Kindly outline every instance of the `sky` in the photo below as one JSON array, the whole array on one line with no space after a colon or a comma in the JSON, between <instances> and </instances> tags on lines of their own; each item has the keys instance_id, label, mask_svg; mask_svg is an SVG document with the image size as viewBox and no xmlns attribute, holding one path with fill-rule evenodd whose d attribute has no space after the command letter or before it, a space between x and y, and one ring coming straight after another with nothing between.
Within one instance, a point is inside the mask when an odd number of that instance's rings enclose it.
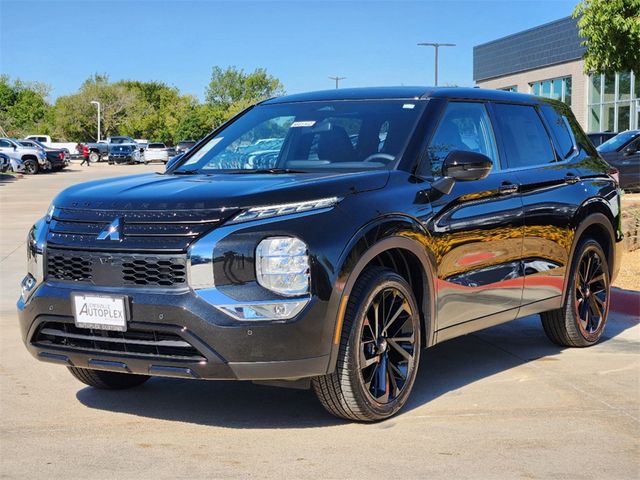
<instances>
[{"instance_id":1,"label":"sky","mask_svg":"<svg viewBox=\"0 0 640 480\"><path fill-rule=\"evenodd\" d=\"M473 86L473 46L570 15L577 1L548 1L338 1L207 1L155 0L121 1L87 0L80 2L58 1L0 0L0 73L24 80L45 82L51 86L51 99L75 92L83 81L94 73L106 73L111 80L129 79L161 81L202 99L214 65L225 67L234 65L247 71L262 67L282 81L288 94L335 87L329 76L345 76L340 86L433 85L434 49L416 46L418 42L456 43L456 47L440 49L439 85Z\"/></svg>"}]
</instances>

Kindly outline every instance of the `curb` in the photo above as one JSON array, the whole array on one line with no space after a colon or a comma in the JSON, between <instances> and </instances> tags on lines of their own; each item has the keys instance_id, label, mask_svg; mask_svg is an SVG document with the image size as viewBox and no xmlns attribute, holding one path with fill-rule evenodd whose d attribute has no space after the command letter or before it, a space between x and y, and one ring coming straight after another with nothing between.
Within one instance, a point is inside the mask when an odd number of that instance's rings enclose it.
<instances>
[{"instance_id":1,"label":"curb","mask_svg":"<svg viewBox=\"0 0 640 480\"><path fill-rule=\"evenodd\" d=\"M635 317L637 321L640 321L640 292L636 291L624 290L616 288L611 288L611 303L610 310L616 312Z\"/></svg>"}]
</instances>

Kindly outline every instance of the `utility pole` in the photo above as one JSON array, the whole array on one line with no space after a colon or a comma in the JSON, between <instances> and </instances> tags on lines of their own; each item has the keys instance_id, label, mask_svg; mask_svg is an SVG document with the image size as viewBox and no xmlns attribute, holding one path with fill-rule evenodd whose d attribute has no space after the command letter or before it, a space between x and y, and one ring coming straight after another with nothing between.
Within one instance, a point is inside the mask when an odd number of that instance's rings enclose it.
<instances>
[{"instance_id":1,"label":"utility pole","mask_svg":"<svg viewBox=\"0 0 640 480\"><path fill-rule=\"evenodd\" d=\"M328 78L335 81L335 88L338 89L339 87L339 81L340 81L347 78L348 77L333 76L329 76Z\"/></svg>"},{"instance_id":2,"label":"utility pole","mask_svg":"<svg viewBox=\"0 0 640 480\"><path fill-rule=\"evenodd\" d=\"M89 103L96 105L97 107L97 142L100 142L101 138L101 113L100 115L101 110L101 106L100 102L96 101L92 101Z\"/></svg>"},{"instance_id":3,"label":"utility pole","mask_svg":"<svg viewBox=\"0 0 640 480\"><path fill-rule=\"evenodd\" d=\"M438 67L439 47L455 47L455 44L447 43L425 42L416 44L419 46L430 46L434 47L435 51L435 86L438 86Z\"/></svg>"}]
</instances>

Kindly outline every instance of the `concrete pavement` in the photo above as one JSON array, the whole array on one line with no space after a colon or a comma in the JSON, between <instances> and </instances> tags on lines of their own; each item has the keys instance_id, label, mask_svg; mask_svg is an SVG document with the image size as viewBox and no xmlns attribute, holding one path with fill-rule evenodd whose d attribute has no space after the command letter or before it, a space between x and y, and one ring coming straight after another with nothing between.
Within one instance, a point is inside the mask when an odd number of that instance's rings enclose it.
<instances>
[{"instance_id":1,"label":"concrete pavement","mask_svg":"<svg viewBox=\"0 0 640 480\"><path fill-rule=\"evenodd\" d=\"M375 425L349 424L326 414L311 392L257 386L247 382L219 382L153 379L138 389L118 392L97 391L78 383L63 367L37 362L26 351L20 340L14 306L25 267L25 237L31 222L43 215L56 192L73 183L100 177L161 170L162 166L119 166L95 165L88 169L74 164L69 171L0 183L0 327L0 477L5 478L245 478L540 478L640 478L640 328L637 317L616 313L610 317L604 340L590 349L561 349L548 342L536 317L530 317L441 344L424 352L411 402L398 417Z\"/></svg>"}]
</instances>

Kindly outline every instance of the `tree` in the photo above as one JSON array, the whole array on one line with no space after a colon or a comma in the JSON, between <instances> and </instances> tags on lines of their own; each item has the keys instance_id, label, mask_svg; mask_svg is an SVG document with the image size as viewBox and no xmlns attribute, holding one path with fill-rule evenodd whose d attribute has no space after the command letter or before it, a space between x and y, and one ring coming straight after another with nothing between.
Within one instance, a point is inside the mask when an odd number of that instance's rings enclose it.
<instances>
[{"instance_id":1,"label":"tree","mask_svg":"<svg viewBox=\"0 0 640 480\"><path fill-rule=\"evenodd\" d=\"M52 111L51 105L47 101L50 89L47 85L37 82L24 82L18 79L12 82L7 75L1 75L0 80L0 124L9 136L20 137L33 133L49 133L49 128Z\"/></svg>"},{"instance_id":2,"label":"tree","mask_svg":"<svg viewBox=\"0 0 640 480\"><path fill-rule=\"evenodd\" d=\"M206 102L211 105L220 106L228 110L233 108L234 104L249 105L273 96L283 95L284 91L282 83L276 78L268 74L265 69L259 68L250 73L246 73L241 69L237 69L234 65L223 70L220 66L213 67L211 80L206 91Z\"/></svg>"},{"instance_id":3,"label":"tree","mask_svg":"<svg viewBox=\"0 0 640 480\"><path fill-rule=\"evenodd\" d=\"M583 43L587 48L584 58L585 62L584 68L586 73L623 72L635 71L640 74L640 0L582 0L575 9L573 14L574 18L578 18L579 34L586 39Z\"/></svg>"}]
</instances>

